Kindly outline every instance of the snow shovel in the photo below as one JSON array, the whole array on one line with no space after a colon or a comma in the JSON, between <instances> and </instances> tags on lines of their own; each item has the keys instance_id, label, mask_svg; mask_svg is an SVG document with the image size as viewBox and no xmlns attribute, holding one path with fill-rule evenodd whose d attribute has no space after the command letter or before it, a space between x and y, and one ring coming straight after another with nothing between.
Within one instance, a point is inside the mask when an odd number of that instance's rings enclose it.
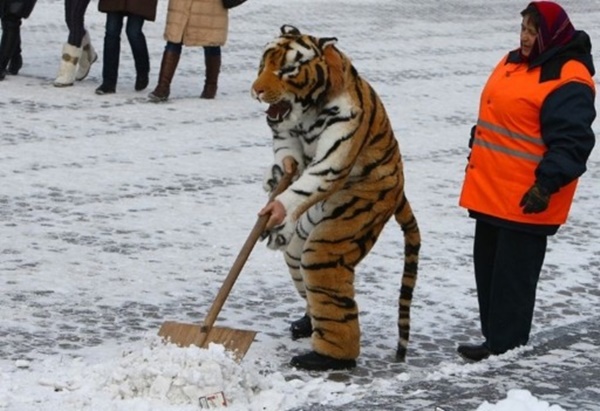
<instances>
[{"instance_id":1,"label":"snow shovel","mask_svg":"<svg viewBox=\"0 0 600 411\"><path fill-rule=\"evenodd\" d=\"M167 341L182 347L193 345L203 348L207 348L210 342L223 345L227 351L232 351L237 361L241 360L245 355L253 341L257 332L249 330L240 330L224 327L212 327L230 292L253 248L263 232L269 219L269 214L259 217L245 242L211 306L203 324L189 324L170 321L165 321L157 334ZM284 191L291 183L294 173L285 173L282 177L276 188L270 195L269 202L273 200L275 196Z\"/></svg>"}]
</instances>

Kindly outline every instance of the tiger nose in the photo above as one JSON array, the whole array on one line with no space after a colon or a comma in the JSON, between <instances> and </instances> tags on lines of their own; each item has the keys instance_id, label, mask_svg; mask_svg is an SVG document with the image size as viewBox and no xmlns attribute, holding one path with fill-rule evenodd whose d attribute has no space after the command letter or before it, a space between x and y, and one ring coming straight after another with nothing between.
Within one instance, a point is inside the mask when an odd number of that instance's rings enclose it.
<instances>
[{"instance_id":1,"label":"tiger nose","mask_svg":"<svg viewBox=\"0 0 600 411\"><path fill-rule=\"evenodd\" d=\"M256 99L260 101L263 93L263 90L260 88L258 88L256 82L251 88L251 94L252 98Z\"/></svg>"}]
</instances>

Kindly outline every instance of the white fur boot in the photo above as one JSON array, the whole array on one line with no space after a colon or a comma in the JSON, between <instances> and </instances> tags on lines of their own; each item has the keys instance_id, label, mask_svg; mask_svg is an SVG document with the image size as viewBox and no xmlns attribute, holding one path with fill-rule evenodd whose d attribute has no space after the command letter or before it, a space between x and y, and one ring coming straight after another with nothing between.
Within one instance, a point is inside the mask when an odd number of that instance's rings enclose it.
<instances>
[{"instance_id":1,"label":"white fur boot","mask_svg":"<svg viewBox=\"0 0 600 411\"><path fill-rule=\"evenodd\" d=\"M74 84L77 67L82 54L82 49L69 44L65 43L62 50L62 57L58 75L54 82L54 86L61 87L70 86Z\"/></svg>"},{"instance_id":2,"label":"white fur boot","mask_svg":"<svg viewBox=\"0 0 600 411\"><path fill-rule=\"evenodd\" d=\"M89 73L92 64L97 60L98 56L93 46L92 46L90 37L88 32L86 31L82 41L82 55L79 64L76 76L76 80L80 81L87 77Z\"/></svg>"}]
</instances>

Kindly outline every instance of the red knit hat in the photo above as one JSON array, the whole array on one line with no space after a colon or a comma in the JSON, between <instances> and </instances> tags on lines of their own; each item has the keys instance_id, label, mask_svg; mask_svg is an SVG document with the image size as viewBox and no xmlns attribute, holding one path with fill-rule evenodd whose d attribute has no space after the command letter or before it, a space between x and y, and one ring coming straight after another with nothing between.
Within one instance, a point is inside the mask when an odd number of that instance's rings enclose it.
<instances>
[{"instance_id":1,"label":"red knit hat","mask_svg":"<svg viewBox=\"0 0 600 411\"><path fill-rule=\"evenodd\" d=\"M538 10L540 17L540 25L534 46L528 59L533 59L545 51L554 47L561 46L569 42L573 37L575 33L575 29L570 20L565 10L559 4L549 1L535 1L528 4L533 6Z\"/></svg>"}]
</instances>

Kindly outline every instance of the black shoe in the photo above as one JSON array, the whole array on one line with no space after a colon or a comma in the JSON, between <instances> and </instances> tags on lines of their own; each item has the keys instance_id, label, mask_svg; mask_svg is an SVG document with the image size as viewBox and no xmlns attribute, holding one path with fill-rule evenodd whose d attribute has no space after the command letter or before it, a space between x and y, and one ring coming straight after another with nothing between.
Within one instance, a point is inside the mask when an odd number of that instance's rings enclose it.
<instances>
[{"instance_id":1,"label":"black shoe","mask_svg":"<svg viewBox=\"0 0 600 411\"><path fill-rule=\"evenodd\" d=\"M315 371L339 370L356 368L356 360L350 360L338 359L320 354L314 351L312 351L306 354L293 357L290 363L293 367L306 370Z\"/></svg>"},{"instance_id":2,"label":"black shoe","mask_svg":"<svg viewBox=\"0 0 600 411\"><path fill-rule=\"evenodd\" d=\"M2 69L0 69L0 81L3 81L5 79L6 75L6 71Z\"/></svg>"},{"instance_id":3,"label":"black shoe","mask_svg":"<svg viewBox=\"0 0 600 411\"><path fill-rule=\"evenodd\" d=\"M300 319L292 322L290 328L293 340L310 337L312 334L312 326L310 317L307 313Z\"/></svg>"},{"instance_id":4,"label":"black shoe","mask_svg":"<svg viewBox=\"0 0 600 411\"><path fill-rule=\"evenodd\" d=\"M103 83L95 90L96 95L114 94L116 91L116 87L107 85Z\"/></svg>"},{"instance_id":5,"label":"black shoe","mask_svg":"<svg viewBox=\"0 0 600 411\"><path fill-rule=\"evenodd\" d=\"M138 74L136 77L135 85L134 87L136 91L141 91L147 88L149 81L148 73L143 73L145 74Z\"/></svg>"},{"instance_id":6,"label":"black shoe","mask_svg":"<svg viewBox=\"0 0 600 411\"><path fill-rule=\"evenodd\" d=\"M13 55L9 63L7 71L12 75L17 75L23 64L22 55L20 54L16 54L18 55Z\"/></svg>"},{"instance_id":7,"label":"black shoe","mask_svg":"<svg viewBox=\"0 0 600 411\"><path fill-rule=\"evenodd\" d=\"M462 344L458 346L457 351L461 357L467 360L477 362L486 359L493 354L485 344L473 345L475 344Z\"/></svg>"}]
</instances>

